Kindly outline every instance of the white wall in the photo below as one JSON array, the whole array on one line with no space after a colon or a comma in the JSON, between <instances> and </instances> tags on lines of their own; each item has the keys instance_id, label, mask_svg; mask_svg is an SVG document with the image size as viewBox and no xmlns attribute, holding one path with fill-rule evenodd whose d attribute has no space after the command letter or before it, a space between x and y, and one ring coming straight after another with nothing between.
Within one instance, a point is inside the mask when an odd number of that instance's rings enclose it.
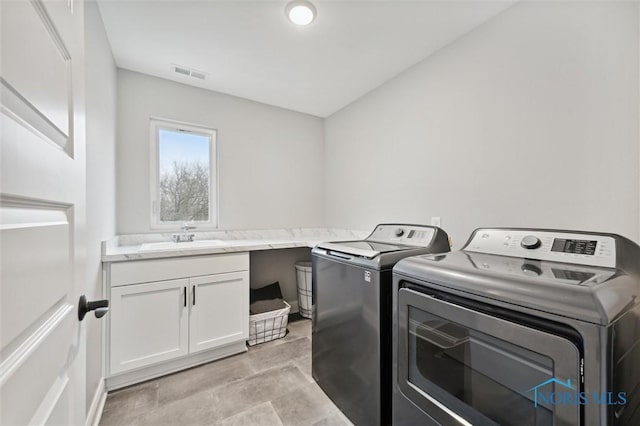
<instances>
[{"instance_id":1,"label":"white wall","mask_svg":"<svg viewBox=\"0 0 640 426\"><path fill-rule=\"evenodd\" d=\"M616 231L639 242L639 40L638 3L561 3L539 2L518 4L327 119L325 130L325 210L327 226L370 229L376 222L395 221L429 223L431 216L442 216L442 226L452 235L455 248L461 246L474 228L482 226L521 226Z\"/></svg>"},{"instance_id":2,"label":"white wall","mask_svg":"<svg viewBox=\"0 0 640 426\"><path fill-rule=\"evenodd\" d=\"M203 125L217 130L219 177L219 227L225 229L238 229L321 226L323 222L323 121L319 118L157 78L125 70L118 70L117 211L117 230L119 234L128 233L150 232L149 157L149 117L158 117Z\"/></svg>"},{"instance_id":3,"label":"white wall","mask_svg":"<svg viewBox=\"0 0 640 426\"><path fill-rule=\"evenodd\" d=\"M101 241L115 236L115 145L116 109L116 70L110 47L108 43L98 8L94 1L85 2L86 117L87 193L87 286L84 292L89 300L102 299ZM98 320L91 314L83 322L87 334L86 367L86 408L89 410L102 376L102 345L101 330L104 320Z\"/></svg>"}]
</instances>

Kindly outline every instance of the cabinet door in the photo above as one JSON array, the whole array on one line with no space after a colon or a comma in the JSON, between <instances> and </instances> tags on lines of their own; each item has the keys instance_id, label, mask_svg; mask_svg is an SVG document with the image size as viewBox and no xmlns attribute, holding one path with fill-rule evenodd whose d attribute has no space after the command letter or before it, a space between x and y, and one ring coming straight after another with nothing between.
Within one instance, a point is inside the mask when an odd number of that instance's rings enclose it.
<instances>
[{"instance_id":1,"label":"cabinet door","mask_svg":"<svg viewBox=\"0 0 640 426\"><path fill-rule=\"evenodd\" d=\"M179 279L111 288L110 373L115 374L188 354L188 289L189 283L188 279Z\"/></svg>"},{"instance_id":2,"label":"cabinet door","mask_svg":"<svg viewBox=\"0 0 640 426\"><path fill-rule=\"evenodd\" d=\"M191 292L190 337L189 347L191 353L248 339L249 319L249 272L245 271L190 278Z\"/></svg>"}]
</instances>

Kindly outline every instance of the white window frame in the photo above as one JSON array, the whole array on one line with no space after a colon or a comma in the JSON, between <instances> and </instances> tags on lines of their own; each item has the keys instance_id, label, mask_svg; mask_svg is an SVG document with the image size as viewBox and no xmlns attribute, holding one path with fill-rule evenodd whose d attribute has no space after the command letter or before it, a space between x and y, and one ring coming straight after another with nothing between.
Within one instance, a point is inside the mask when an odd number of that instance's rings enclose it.
<instances>
[{"instance_id":1,"label":"white window frame","mask_svg":"<svg viewBox=\"0 0 640 426\"><path fill-rule=\"evenodd\" d=\"M210 144L209 173L209 221L187 222L200 229L218 229L218 187L217 140L217 130L203 126L166 119L156 118L150 118L150 202L149 206L150 216L150 228L164 230L173 229L177 230L185 221L166 222L160 221L160 187L159 164L159 129L187 132L209 137Z\"/></svg>"}]
</instances>

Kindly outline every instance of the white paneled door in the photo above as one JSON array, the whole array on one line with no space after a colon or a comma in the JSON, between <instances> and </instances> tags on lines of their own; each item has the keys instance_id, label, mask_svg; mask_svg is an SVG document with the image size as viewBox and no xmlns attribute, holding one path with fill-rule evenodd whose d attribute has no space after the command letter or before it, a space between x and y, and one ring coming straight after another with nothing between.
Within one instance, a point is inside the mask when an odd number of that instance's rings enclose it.
<instances>
[{"instance_id":1,"label":"white paneled door","mask_svg":"<svg viewBox=\"0 0 640 426\"><path fill-rule=\"evenodd\" d=\"M0 0L0 138L0 346L0 424L84 424L85 392L85 359L84 336L77 314L78 299L83 287L85 248L82 243L85 231L85 173L83 45L83 5L81 0Z\"/></svg>"}]
</instances>

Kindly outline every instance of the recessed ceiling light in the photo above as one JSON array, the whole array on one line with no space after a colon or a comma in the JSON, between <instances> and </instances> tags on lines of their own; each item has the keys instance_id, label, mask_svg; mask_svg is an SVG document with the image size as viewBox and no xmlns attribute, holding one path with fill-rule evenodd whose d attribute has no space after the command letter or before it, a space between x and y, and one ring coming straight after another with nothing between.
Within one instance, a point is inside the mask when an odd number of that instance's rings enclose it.
<instances>
[{"instance_id":1,"label":"recessed ceiling light","mask_svg":"<svg viewBox=\"0 0 640 426\"><path fill-rule=\"evenodd\" d=\"M314 19L316 15L316 10L312 3L305 1L300 1L296 0L289 3L286 8L285 11L287 18L293 23L297 25L302 26L310 24Z\"/></svg>"}]
</instances>

